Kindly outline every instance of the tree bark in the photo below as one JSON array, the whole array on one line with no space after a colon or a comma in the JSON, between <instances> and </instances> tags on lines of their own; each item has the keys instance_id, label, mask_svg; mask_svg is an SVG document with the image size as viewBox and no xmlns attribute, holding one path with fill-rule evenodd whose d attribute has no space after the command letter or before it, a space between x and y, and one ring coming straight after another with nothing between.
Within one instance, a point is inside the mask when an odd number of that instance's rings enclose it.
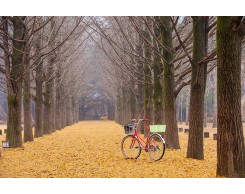
<instances>
[{"instance_id":1,"label":"tree bark","mask_svg":"<svg viewBox=\"0 0 245 194\"><path fill-rule=\"evenodd\" d=\"M30 83L30 65L27 54L26 53L25 60L25 68L23 93L24 99L23 98L24 102L23 104L24 106L24 142L31 141L33 141L32 121L31 104L31 100ZM29 51L30 50L26 51L29 52Z\"/></svg>"},{"instance_id":2,"label":"tree bark","mask_svg":"<svg viewBox=\"0 0 245 194\"><path fill-rule=\"evenodd\" d=\"M204 121L203 126L206 127L207 127L207 120L208 110L207 112L208 108L207 99L204 103Z\"/></svg>"},{"instance_id":3,"label":"tree bark","mask_svg":"<svg viewBox=\"0 0 245 194\"><path fill-rule=\"evenodd\" d=\"M151 75L150 70L148 64L144 64L144 75L145 79L144 84L144 118L148 118L151 122L152 120L153 103L152 100L152 92ZM144 128L144 133L146 136L146 131Z\"/></svg>"},{"instance_id":4,"label":"tree bark","mask_svg":"<svg viewBox=\"0 0 245 194\"><path fill-rule=\"evenodd\" d=\"M190 110L189 131L188 146L187 153L187 157L202 160L204 159L203 140L203 131L204 109L204 100L206 83L207 69L207 63L200 63L205 57L207 53L207 29L208 17L193 17L193 59L191 65L191 82L190 105Z\"/></svg>"},{"instance_id":5,"label":"tree bark","mask_svg":"<svg viewBox=\"0 0 245 194\"><path fill-rule=\"evenodd\" d=\"M69 97L67 98L66 109L66 126L70 126L72 123L72 102L71 97Z\"/></svg>"},{"instance_id":6,"label":"tree bark","mask_svg":"<svg viewBox=\"0 0 245 194\"><path fill-rule=\"evenodd\" d=\"M167 129L165 133L166 142L166 146L169 148L176 149L180 149L178 133L176 115L175 104L174 83L174 66L172 62L173 62L174 55L172 37L172 31L173 31L172 27L170 23L170 18L167 16L165 16L160 18L162 23L161 28L161 40L163 44L165 47L163 51L164 60L163 65L163 100L164 110L165 120L167 127Z\"/></svg>"},{"instance_id":7,"label":"tree bark","mask_svg":"<svg viewBox=\"0 0 245 194\"><path fill-rule=\"evenodd\" d=\"M56 94L56 108L55 113L56 111L55 118L55 127L57 130L61 130L62 126L61 113L61 105L62 107L61 99L62 95L61 94L62 87L61 80L61 67L59 63L57 66L58 70L57 68L56 81L57 81Z\"/></svg>"},{"instance_id":8,"label":"tree bark","mask_svg":"<svg viewBox=\"0 0 245 194\"><path fill-rule=\"evenodd\" d=\"M163 122L163 109L162 88L161 84L162 78L161 80L163 69L163 68L160 57L154 52L153 56L154 56L153 62L154 60L153 67L154 76L153 79L154 83L153 90L153 94L154 112L154 124L162 124ZM155 29L156 36L159 37L160 35L159 29Z\"/></svg>"},{"instance_id":9,"label":"tree bark","mask_svg":"<svg viewBox=\"0 0 245 194\"><path fill-rule=\"evenodd\" d=\"M117 100L116 113L117 113L116 116L116 120L119 124L123 124L122 119L122 107L121 98L119 94L117 96Z\"/></svg>"},{"instance_id":10,"label":"tree bark","mask_svg":"<svg viewBox=\"0 0 245 194\"><path fill-rule=\"evenodd\" d=\"M62 114L61 119L62 123L62 127L63 129L66 125L66 105L64 100L62 100L61 112ZM62 90L62 94L65 94L63 92Z\"/></svg>"},{"instance_id":11,"label":"tree bark","mask_svg":"<svg viewBox=\"0 0 245 194\"><path fill-rule=\"evenodd\" d=\"M151 81L152 75L151 71L152 67L152 63L150 62L153 58L153 52L150 45L149 44L145 42L144 45L144 55L145 59L144 64L144 118L148 118L152 123L153 117L153 88L152 79ZM148 31L146 30L145 32L145 36L149 43L153 44L152 37ZM147 18L147 21L149 26L152 26L152 23L148 16ZM147 133L146 129L144 129L144 130L144 134L146 137Z\"/></svg>"},{"instance_id":12,"label":"tree bark","mask_svg":"<svg viewBox=\"0 0 245 194\"><path fill-rule=\"evenodd\" d=\"M215 73L214 78L214 95L213 93L214 97L214 104L213 111L214 109L213 114L213 128L217 128L217 80L216 69L214 69L214 75Z\"/></svg>"},{"instance_id":13,"label":"tree bark","mask_svg":"<svg viewBox=\"0 0 245 194\"><path fill-rule=\"evenodd\" d=\"M116 113L115 118L116 116L116 122L120 124L121 124L121 99L119 94L117 95L116 104Z\"/></svg>"},{"instance_id":14,"label":"tree bark","mask_svg":"<svg viewBox=\"0 0 245 194\"><path fill-rule=\"evenodd\" d=\"M123 121L122 123L124 124L130 122L131 118L130 102L130 92L128 88L124 87L122 89L122 109L123 107L122 115Z\"/></svg>"},{"instance_id":15,"label":"tree bark","mask_svg":"<svg viewBox=\"0 0 245 194\"><path fill-rule=\"evenodd\" d=\"M188 125L189 125L189 104L186 100L186 112L185 116L186 116L185 120L185 124Z\"/></svg>"},{"instance_id":16,"label":"tree bark","mask_svg":"<svg viewBox=\"0 0 245 194\"><path fill-rule=\"evenodd\" d=\"M179 119L180 123L181 124L182 124L183 118L183 105L182 107L183 103L183 99L181 94L180 103L180 121Z\"/></svg>"},{"instance_id":17,"label":"tree bark","mask_svg":"<svg viewBox=\"0 0 245 194\"><path fill-rule=\"evenodd\" d=\"M47 89L48 85L48 83L45 83L45 87L46 87L44 95L44 106L43 123L43 134L50 134L51 132L51 106L49 89Z\"/></svg>"},{"instance_id":18,"label":"tree bark","mask_svg":"<svg viewBox=\"0 0 245 194\"><path fill-rule=\"evenodd\" d=\"M52 98L53 94L53 80L52 76L53 70L53 60L51 59L49 59L48 68L46 79L47 79L45 83L44 101L44 110L43 129L43 133L45 134L49 134L53 131L52 124L53 120L52 107L53 102Z\"/></svg>"},{"instance_id":19,"label":"tree bark","mask_svg":"<svg viewBox=\"0 0 245 194\"><path fill-rule=\"evenodd\" d=\"M7 83L8 93L8 111L7 130L7 134L6 138L10 143L10 147L22 147L22 138L21 119L22 97L22 92L23 72L24 68L23 59L23 54L25 50L25 42L24 40L25 34L24 17L16 16L12 18L13 26L13 45L12 62L12 66L10 70L10 64L9 53L6 52L10 52L8 45L9 44L8 31L8 23L7 18L4 24L5 35L3 35L5 51L5 60L6 79Z\"/></svg>"},{"instance_id":20,"label":"tree bark","mask_svg":"<svg viewBox=\"0 0 245 194\"><path fill-rule=\"evenodd\" d=\"M36 89L35 108L35 129L34 136L35 138L42 137L43 135L43 114L42 116L43 110L43 62L41 58L40 60L36 66L35 68L36 76L35 83L36 81ZM38 53L40 52L41 44L41 34L39 37L39 40L35 46L36 46L36 53ZM37 57L39 57L39 54L37 54Z\"/></svg>"},{"instance_id":21,"label":"tree bark","mask_svg":"<svg viewBox=\"0 0 245 194\"><path fill-rule=\"evenodd\" d=\"M42 118L43 106L43 95L42 88L43 82L41 77L42 77L41 75L37 75L36 80L36 91L35 108L35 132L34 134L35 138L42 137L43 135L43 122ZM42 62L36 67L36 72L42 72ZM39 71L40 69L41 71Z\"/></svg>"},{"instance_id":22,"label":"tree bark","mask_svg":"<svg viewBox=\"0 0 245 194\"><path fill-rule=\"evenodd\" d=\"M65 107L66 112L66 122L65 126L69 126L71 124L69 122L70 118L70 114L69 101L69 97L66 102L66 106L65 104L66 108Z\"/></svg>"},{"instance_id":23,"label":"tree bark","mask_svg":"<svg viewBox=\"0 0 245 194\"><path fill-rule=\"evenodd\" d=\"M53 80L52 93L53 91L51 101L52 101L51 106L51 115L52 113L51 120L51 132L55 132L56 130L56 124L55 126L56 122L55 120L56 118L56 106L57 108L56 99L56 94L57 96L55 89L54 91L54 86L55 80Z\"/></svg>"},{"instance_id":24,"label":"tree bark","mask_svg":"<svg viewBox=\"0 0 245 194\"><path fill-rule=\"evenodd\" d=\"M218 91L217 100L218 107L217 124L217 176L234 177L245 177L245 167L244 144L244 139L241 114L241 52L242 40L245 34L238 28L242 26L242 17L218 17L217 22L217 31L216 35L217 43L217 93Z\"/></svg>"},{"instance_id":25,"label":"tree bark","mask_svg":"<svg viewBox=\"0 0 245 194\"><path fill-rule=\"evenodd\" d=\"M45 134L49 134L53 132L54 131L53 126L53 120L54 122L53 114L53 98L54 92L53 88L54 82L53 74L54 70L54 54L51 54L48 58L48 66L46 76L45 86L44 101L44 110L43 133ZM55 26L55 21L53 20L51 20L51 28L50 30L51 34L51 38L54 38L55 34L54 30ZM52 42L53 43L49 45L52 50L52 48L54 43Z\"/></svg>"},{"instance_id":26,"label":"tree bark","mask_svg":"<svg viewBox=\"0 0 245 194\"><path fill-rule=\"evenodd\" d=\"M136 75L137 77L137 82L136 99L136 119L145 117L144 116L144 85L141 80L142 80L142 76L144 72L144 70L142 60L138 60L137 63L137 70L138 74ZM136 47L137 52L139 56L142 56L143 54L143 41L141 37L138 37L139 41L138 40L138 44ZM142 124L142 122L138 127L140 133L143 134L144 132L144 128Z\"/></svg>"},{"instance_id":27,"label":"tree bark","mask_svg":"<svg viewBox=\"0 0 245 194\"><path fill-rule=\"evenodd\" d=\"M134 92L132 88L128 89L130 90L130 119L135 119L136 117L136 98ZM133 86L134 84L134 83L132 79L131 82Z\"/></svg>"},{"instance_id":28,"label":"tree bark","mask_svg":"<svg viewBox=\"0 0 245 194\"><path fill-rule=\"evenodd\" d=\"M72 100L72 124L76 123L76 99L73 95Z\"/></svg>"},{"instance_id":29,"label":"tree bark","mask_svg":"<svg viewBox=\"0 0 245 194\"><path fill-rule=\"evenodd\" d=\"M115 118L115 106L113 101L108 101L108 119L110 120L114 120Z\"/></svg>"}]
</instances>

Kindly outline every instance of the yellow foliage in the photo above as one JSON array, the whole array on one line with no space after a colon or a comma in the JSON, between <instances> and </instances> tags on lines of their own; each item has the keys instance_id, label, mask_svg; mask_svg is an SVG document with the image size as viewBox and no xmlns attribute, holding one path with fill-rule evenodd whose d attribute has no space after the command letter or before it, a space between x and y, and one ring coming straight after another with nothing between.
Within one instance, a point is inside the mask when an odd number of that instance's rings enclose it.
<instances>
[{"instance_id":1,"label":"yellow foliage","mask_svg":"<svg viewBox=\"0 0 245 194\"><path fill-rule=\"evenodd\" d=\"M33 142L24 143L24 147L15 149L4 149L3 156L0 160L0 177L91 177L156 177L166 177L170 178L175 177L215 177L216 165L216 142L210 138L204 139L205 151L205 160L202 161L186 158L187 140L188 135L183 133L179 133L180 138L181 150L171 150L167 149L163 158L159 161L155 162L151 160L147 153L142 151L141 156L136 160L125 160L120 149L122 138L125 136L123 127L112 121L84 121L65 128L50 135L45 135L44 137L38 138Z\"/></svg>"},{"instance_id":2,"label":"yellow foliage","mask_svg":"<svg viewBox=\"0 0 245 194\"><path fill-rule=\"evenodd\" d=\"M101 115L100 120L108 120L108 116L102 116Z\"/></svg>"}]
</instances>

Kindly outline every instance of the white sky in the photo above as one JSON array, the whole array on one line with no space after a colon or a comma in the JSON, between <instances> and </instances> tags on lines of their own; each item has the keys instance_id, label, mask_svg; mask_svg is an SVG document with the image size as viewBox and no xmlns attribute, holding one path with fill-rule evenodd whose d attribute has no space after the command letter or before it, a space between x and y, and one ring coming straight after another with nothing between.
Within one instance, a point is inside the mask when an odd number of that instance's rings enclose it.
<instances>
[{"instance_id":1,"label":"white sky","mask_svg":"<svg viewBox=\"0 0 245 194\"><path fill-rule=\"evenodd\" d=\"M1 14L6 15L27 15L31 16L36 15L61 15L72 16L76 15L89 16L123 16L132 15L136 16L139 15L179 15L177 16L202 15L216 16L225 15L244 15L244 0L13 0L9 1L5 0L1 0Z\"/></svg>"}]
</instances>

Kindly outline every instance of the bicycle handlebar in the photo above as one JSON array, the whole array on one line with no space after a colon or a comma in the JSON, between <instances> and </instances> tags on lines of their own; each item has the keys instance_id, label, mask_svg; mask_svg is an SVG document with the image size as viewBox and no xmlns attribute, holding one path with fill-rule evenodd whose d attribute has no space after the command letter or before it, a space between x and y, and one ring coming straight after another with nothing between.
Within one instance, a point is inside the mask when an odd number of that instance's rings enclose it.
<instances>
[{"instance_id":1,"label":"bicycle handlebar","mask_svg":"<svg viewBox=\"0 0 245 194\"><path fill-rule=\"evenodd\" d=\"M138 130L137 129L137 125L138 126L140 122L145 121L145 122L149 122L151 121L147 118L143 119L141 119L135 120L137 119L132 119L133 124L132 122L133 126L134 124L134 129ZM147 126L148 126L148 125L147 124Z\"/></svg>"},{"instance_id":2,"label":"bicycle handlebar","mask_svg":"<svg viewBox=\"0 0 245 194\"><path fill-rule=\"evenodd\" d=\"M149 122L151 121L147 118L143 119L139 119L137 123L139 123L141 121ZM133 121L135 124L136 120L137 119L132 119L132 123Z\"/></svg>"}]
</instances>

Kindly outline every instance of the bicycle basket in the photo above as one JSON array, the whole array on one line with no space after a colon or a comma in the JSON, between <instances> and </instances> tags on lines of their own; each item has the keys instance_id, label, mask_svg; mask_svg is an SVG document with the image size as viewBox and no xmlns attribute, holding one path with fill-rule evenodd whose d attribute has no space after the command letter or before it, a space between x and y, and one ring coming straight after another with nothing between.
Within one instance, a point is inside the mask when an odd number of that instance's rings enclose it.
<instances>
[{"instance_id":1,"label":"bicycle basket","mask_svg":"<svg viewBox=\"0 0 245 194\"><path fill-rule=\"evenodd\" d=\"M132 133L134 129L134 125L132 124L126 124L125 126L124 124L124 128L125 134L127 134Z\"/></svg>"},{"instance_id":2,"label":"bicycle basket","mask_svg":"<svg viewBox=\"0 0 245 194\"><path fill-rule=\"evenodd\" d=\"M161 132L165 132L166 130L166 125L150 125L150 132L158 133Z\"/></svg>"}]
</instances>

